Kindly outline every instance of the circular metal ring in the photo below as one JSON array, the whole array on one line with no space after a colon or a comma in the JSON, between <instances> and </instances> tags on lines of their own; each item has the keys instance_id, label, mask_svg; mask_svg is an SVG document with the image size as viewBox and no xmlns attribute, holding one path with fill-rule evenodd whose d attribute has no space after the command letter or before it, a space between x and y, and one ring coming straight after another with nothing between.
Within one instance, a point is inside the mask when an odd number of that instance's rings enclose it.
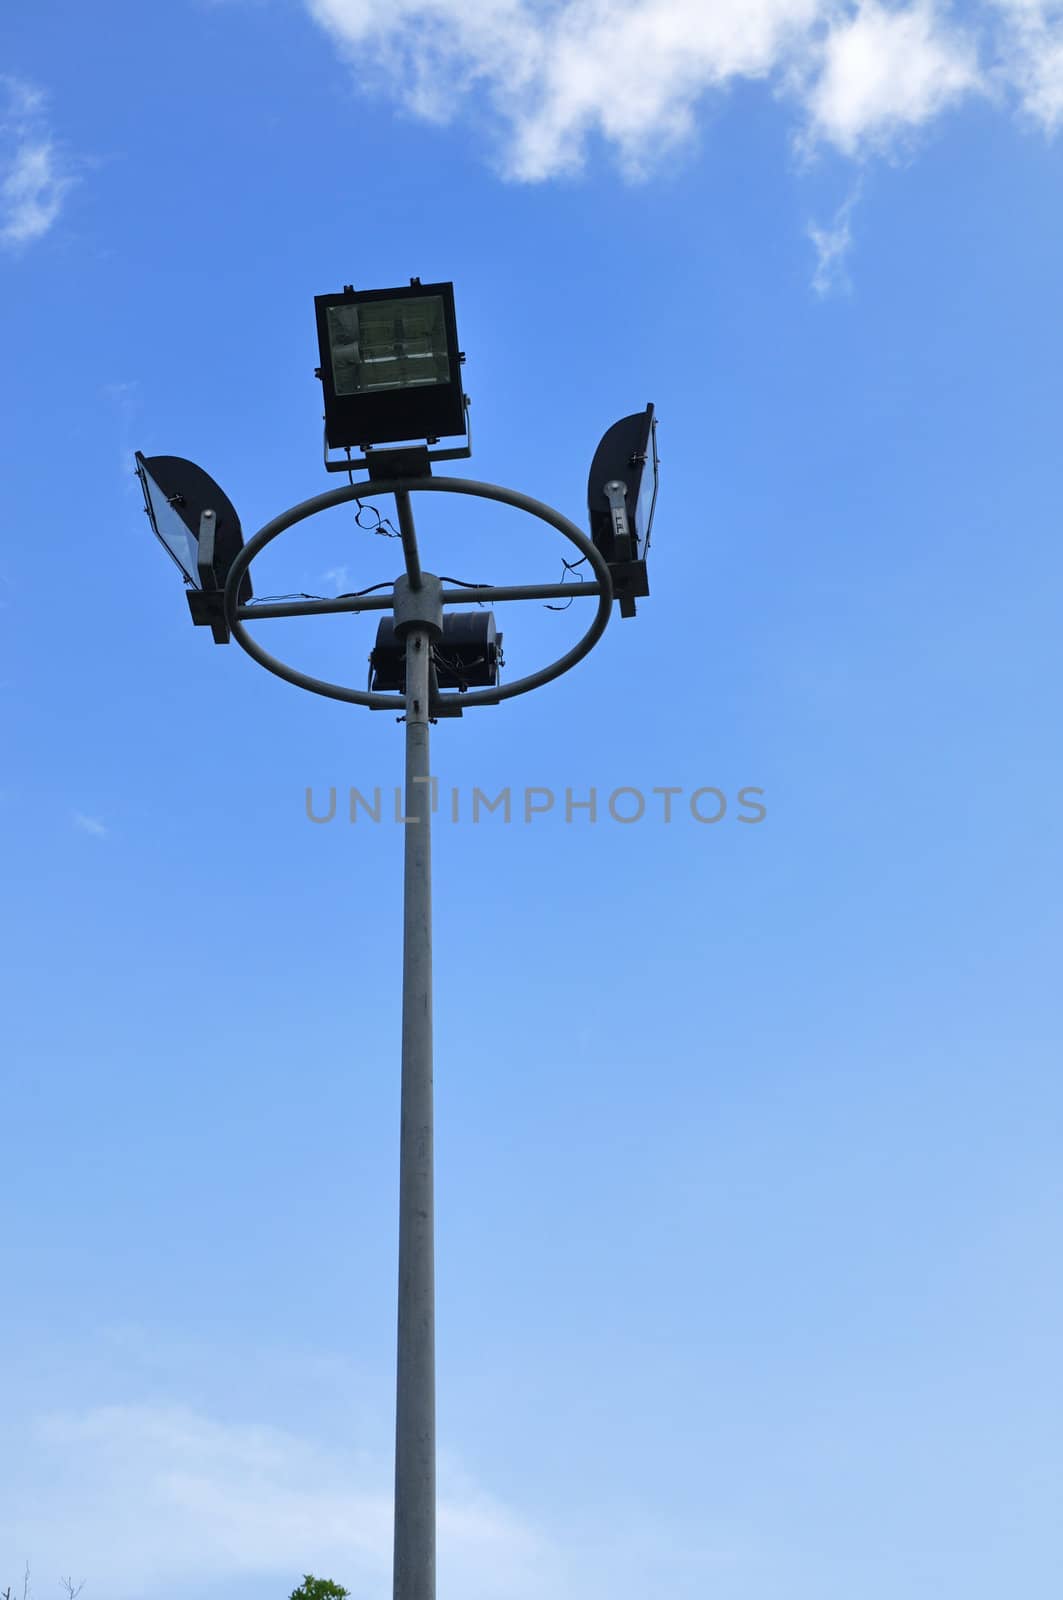
<instances>
[{"instance_id":1,"label":"circular metal ring","mask_svg":"<svg viewBox=\"0 0 1063 1600\"><path fill-rule=\"evenodd\" d=\"M405 695L357 690L306 674L286 664L260 646L247 631L243 620L236 615L238 591L242 578L261 551L283 532L313 514L353 500L401 492L442 492L462 494L498 501L533 515L553 526L589 561L601 588L598 607L590 627L571 649L547 667L505 685L463 693L453 692L438 697L461 706L492 705L539 687L564 673L586 656L600 638L608 622L613 598L611 577L607 563L588 537L571 521L546 504L512 489L473 480L443 477L427 477L416 479L397 479L345 485L302 502L266 523L240 551L230 570L224 593L225 620L233 637L250 656L269 671L298 687L337 700L378 709L405 709Z\"/></svg>"}]
</instances>

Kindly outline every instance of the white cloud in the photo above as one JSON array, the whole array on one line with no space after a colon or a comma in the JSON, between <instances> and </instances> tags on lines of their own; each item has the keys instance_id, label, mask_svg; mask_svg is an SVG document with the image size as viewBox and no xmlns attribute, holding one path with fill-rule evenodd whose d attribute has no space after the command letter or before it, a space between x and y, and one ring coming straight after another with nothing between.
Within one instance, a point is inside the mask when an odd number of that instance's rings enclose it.
<instances>
[{"instance_id":1,"label":"white cloud","mask_svg":"<svg viewBox=\"0 0 1063 1600\"><path fill-rule=\"evenodd\" d=\"M707 90L738 79L766 77L815 17L819 0L722 0L716 5L692 5L686 0L643 0L637 4L574 3L564 7L542 35L538 70L522 101L516 103L511 164L515 176L536 180L580 165L588 136L598 133L615 147L627 172L639 174L664 151L689 137L694 128L697 103Z\"/></svg>"},{"instance_id":2,"label":"white cloud","mask_svg":"<svg viewBox=\"0 0 1063 1600\"><path fill-rule=\"evenodd\" d=\"M850 219L859 196L858 188L852 192L839 208L830 224L822 228L813 222L809 223L807 231L815 249L817 258L812 280L812 288L822 298L837 290L850 287L845 264L852 242Z\"/></svg>"},{"instance_id":3,"label":"white cloud","mask_svg":"<svg viewBox=\"0 0 1063 1600\"><path fill-rule=\"evenodd\" d=\"M54 146L49 142L20 142L8 166L0 188L0 238L7 244L23 244L41 237L57 221L65 192L71 182L58 171Z\"/></svg>"},{"instance_id":4,"label":"white cloud","mask_svg":"<svg viewBox=\"0 0 1063 1600\"><path fill-rule=\"evenodd\" d=\"M343 1455L282 1430L253 1424L223 1423L180 1407L106 1406L78 1415L58 1415L39 1422L9 1453L0 1495L0 1558L11 1560L30 1549L43 1576L45 1559L56 1572L72 1566L91 1575L93 1591L120 1600L139 1600L164 1587L173 1593L181 1583L263 1575L282 1594L284 1580L312 1569L333 1576L366 1600L384 1600L390 1593L392 1522L390 1464L371 1461L355 1450ZM438 1522L440 1557L452 1591L473 1600L538 1600L545 1577L558 1597L552 1552L517 1516L442 1464Z\"/></svg>"},{"instance_id":5,"label":"white cloud","mask_svg":"<svg viewBox=\"0 0 1063 1600\"><path fill-rule=\"evenodd\" d=\"M1063 123L1063 0L994 0L1004 23L1001 57L1000 76L1017 89L1024 110L1043 125L1047 132L1054 133Z\"/></svg>"},{"instance_id":6,"label":"white cloud","mask_svg":"<svg viewBox=\"0 0 1063 1600\"><path fill-rule=\"evenodd\" d=\"M351 583L350 569L345 565L341 564L328 569L322 574L321 581L322 587L330 589L335 595L349 591Z\"/></svg>"},{"instance_id":7,"label":"white cloud","mask_svg":"<svg viewBox=\"0 0 1063 1600\"><path fill-rule=\"evenodd\" d=\"M442 120L468 91L482 86L504 131L503 166L509 176L535 181L580 167L590 135L601 134L617 151L625 168L633 174L693 131L697 101L706 91L739 78L766 77L807 36L826 0L568 0L544 7L529 0L400 0L387 5L370 0L307 0L311 11L352 59L374 54L402 87L401 94L414 113Z\"/></svg>"},{"instance_id":8,"label":"white cloud","mask_svg":"<svg viewBox=\"0 0 1063 1600\"><path fill-rule=\"evenodd\" d=\"M109 831L106 826L101 820L75 811L72 815L72 821L75 828L93 837L105 837Z\"/></svg>"},{"instance_id":9,"label":"white cloud","mask_svg":"<svg viewBox=\"0 0 1063 1600\"><path fill-rule=\"evenodd\" d=\"M99 393L112 411L118 425L117 458L123 493L134 503L142 506L143 502L135 472L134 422L139 419L141 408L140 383L136 380L119 380L103 384Z\"/></svg>"},{"instance_id":10,"label":"white cloud","mask_svg":"<svg viewBox=\"0 0 1063 1600\"><path fill-rule=\"evenodd\" d=\"M700 105L708 96L740 81L759 80L794 107L798 142L805 149L827 145L854 159L884 151L968 99L1001 86L1050 132L1063 123L1063 0L984 0L961 7L945 0L304 0L355 68L360 89L375 76L412 114L441 123L465 111L494 123L496 156L507 177L534 182L580 169L592 139L601 138L630 176L638 175L696 132Z\"/></svg>"},{"instance_id":11,"label":"white cloud","mask_svg":"<svg viewBox=\"0 0 1063 1600\"><path fill-rule=\"evenodd\" d=\"M17 78L0 75L0 244L9 248L23 246L43 236L56 223L66 195L74 181L44 120L44 96L41 90Z\"/></svg>"},{"instance_id":12,"label":"white cloud","mask_svg":"<svg viewBox=\"0 0 1063 1600\"><path fill-rule=\"evenodd\" d=\"M944 109L979 88L982 82L974 48L958 32L943 25L928 0L897 10L875 0L862 0L853 14L831 26L823 46L821 64L807 96L811 138L827 141L849 156L869 146L879 147L938 116Z\"/></svg>"},{"instance_id":13,"label":"white cloud","mask_svg":"<svg viewBox=\"0 0 1063 1600\"><path fill-rule=\"evenodd\" d=\"M0 86L8 98L4 114L18 121L27 121L42 110L45 98L42 90L37 87L15 77L5 74L0 76Z\"/></svg>"},{"instance_id":14,"label":"white cloud","mask_svg":"<svg viewBox=\"0 0 1063 1600\"><path fill-rule=\"evenodd\" d=\"M974 45L928 0L900 6L861 0L558 0L326 0L305 0L311 12L358 68L360 84L376 66L414 114L443 122L480 89L502 134L501 161L507 176L536 181L580 168L591 136L604 137L629 175L643 172L666 150L691 137L700 100L740 80L767 80L775 91L796 100L800 122L814 141L830 143L848 154L861 153L926 122L982 85Z\"/></svg>"}]
</instances>

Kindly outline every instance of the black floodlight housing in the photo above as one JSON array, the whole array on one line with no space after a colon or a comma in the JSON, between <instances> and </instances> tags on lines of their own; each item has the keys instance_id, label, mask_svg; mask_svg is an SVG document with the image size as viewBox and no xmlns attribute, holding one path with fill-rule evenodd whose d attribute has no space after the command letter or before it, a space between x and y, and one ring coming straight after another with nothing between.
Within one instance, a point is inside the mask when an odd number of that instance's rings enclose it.
<instances>
[{"instance_id":1,"label":"black floodlight housing","mask_svg":"<svg viewBox=\"0 0 1063 1600\"><path fill-rule=\"evenodd\" d=\"M475 687L494 687L498 682L502 658L502 634L497 632L494 613L478 611L444 612L442 635L433 645L433 667L437 688L463 691ZM404 630L397 633L393 617L383 617L379 625L375 645L370 657L372 691L405 691L405 645Z\"/></svg>"},{"instance_id":2,"label":"black floodlight housing","mask_svg":"<svg viewBox=\"0 0 1063 1600\"><path fill-rule=\"evenodd\" d=\"M332 470L347 470L348 462L328 462L327 449L371 449L376 445L420 441L432 445L441 438L467 434L466 407L460 368L464 358L458 347L452 282L423 284L416 277L405 287L357 291L349 285L342 292L314 297L325 409L326 465ZM448 457L467 454L468 450L446 451Z\"/></svg>"},{"instance_id":3,"label":"black floodlight housing","mask_svg":"<svg viewBox=\"0 0 1063 1600\"><path fill-rule=\"evenodd\" d=\"M615 594L623 617L635 616L635 598L649 595L646 561L657 494L659 458L657 453L655 412L652 402L644 411L627 416L614 424L604 435L595 452L588 483L588 502L592 541L609 563Z\"/></svg>"},{"instance_id":4,"label":"black floodlight housing","mask_svg":"<svg viewBox=\"0 0 1063 1600\"><path fill-rule=\"evenodd\" d=\"M230 569L244 542L238 516L225 493L205 471L193 462L175 456L148 456L135 452L136 469L152 529L181 571L187 585L190 611L196 625L210 625L215 642L226 643L229 639L221 598ZM252 587L249 573L242 580L238 597L241 604L251 600Z\"/></svg>"}]
</instances>

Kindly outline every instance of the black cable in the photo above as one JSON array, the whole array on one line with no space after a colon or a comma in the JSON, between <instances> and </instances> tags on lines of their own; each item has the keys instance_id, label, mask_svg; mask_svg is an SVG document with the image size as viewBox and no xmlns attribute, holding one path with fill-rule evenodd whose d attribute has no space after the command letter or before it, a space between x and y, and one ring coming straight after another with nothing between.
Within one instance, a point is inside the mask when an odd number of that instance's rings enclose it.
<instances>
[{"instance_id":1,"label":"black cable","mask_svg":"<svg viewBox=\"0 0 1063 1600\"><path fill-rule=\"evenodd\" d=\"M388 588L394 587L390 581L385 581L358 591L345 592L334 597L335 598L356 598Z\"/></svg>"},{"instance_id":2,"label":"black cable","mask_svg":"<svg viewBox=\"0 0 1063 1600\"><path fill-rule=\"evenodd\" d=\"M476 668L487 664L487 657L482 655L474 660L467 662L446 657L436 646L432 646L432 663L447 672L455 679L459 693L468 692L469 682L469 674Z\"/></svg>"},{"instance_id":3,"label":"black cable","mask_svg":"<svg viewBox=\"0 0 1063 1600\"><path fill-rule=\"evenodd\" d=\"M571 562L562 557L562 564L565 574L575 571L587 561L588 557L583 557L577 561ZM544 608L557 612L562 612L568 609L574 601L574 596L562 604L553 604L544 602ZM578 579L579 585L586 581L582 575ZM562 584L567 581L566 576L562 575Z\"/></svg>"},{"instance_id":4,"label":"black cable","mask_svg":"<svg viewBox=\"0 0 1063 1600\"><path fill-rule=\"evenodd\" d=\"M489 587L486 585L472 582L445 575L441 575L441 582L469 588L478 587ZM484 607L485 603L482 599L476 602L481 609Z\"/></svg>"},{"instance_id":5,"label":"black cable","mask_svg":"<svg viewBox=\"0 0 1063 1600\"><path fill-rule=\"evenodd\" d=\"M390 581L385 581L357 591L348 591L329 597L301 592L269 596L256 596L247 603L250 607L272 603L280 603L287 600L298 600L321 601L332 599L359 598L394 586Z\"/></svg>"},{"instance_id":6,"label":"black cable","mask_svg":"<svg viewBox=\"0 0 1063 1600\"><path fill-rule=\"evenodd\" d=\"M451 672L456 676L461 676L476 667L487 664L487 657L483 655L469 662L463 661L459 658L449 658L437 649L433 649L433 660L435 664Z\"/></svg>"},{"instance_id":7,"label":"black cable","mask_svg":"<svg viewBox=\"0 0 1063 1600\"><path fill-rule=\"evenodd\" d=\"M365 531L369 531L384 537L400 539L401 535L388 518L383 518L375 506L371 504L365 505L360 498L356 498L355 503L358 508L355 518L356 524ZM376 518L376 522L368 525L361 520L365 511L371 512Z\"/></svg>"}]
</instances>

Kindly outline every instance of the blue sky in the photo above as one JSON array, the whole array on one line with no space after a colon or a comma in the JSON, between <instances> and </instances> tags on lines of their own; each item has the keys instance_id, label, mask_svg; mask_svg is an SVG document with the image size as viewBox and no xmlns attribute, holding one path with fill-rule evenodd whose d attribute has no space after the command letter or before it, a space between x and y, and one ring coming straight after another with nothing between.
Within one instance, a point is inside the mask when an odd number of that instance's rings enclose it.
<instances>
[{"instance_id":1,"label":"blue sky","mask_svg":"<svg viewBox=\"0 0 1063 1600\"><path fill-rule=\"evenodd\" d=\"M439 821L436 835L440 1600L933 1600L1055 1594L1063 1581L1060 1343L1060 609L1063 5L1037 0L953 7L816 0L398 0L83 6L44 1L4 22L0 166L4 427L5 1034L0 1586L86 1578L85 1600L266 1600L315 1570L374 1600L389 1593L397 1171L400 827L306 821L305 793L396 783L402 742L393 720L298 693L191 626L176 573L148 532L131 452L188 455L221 481L250 531L333 480L322 472L314 293L452 278L475 427L469 474L526 490L582 521L588 461L609 422L655 401L663 464L648 601L562 683L434 731L434 766L444 787L597 789L600 820ZM561 557L548 532L486 505L425 502L418 510L427 566L467 579L554 581ZM395 576L395 549L336 510L282 541L255 572L258 592L355 588ZM361 684L373 621L262 622L262 640L311 670ZM724 818L613 822L604 801L617 786L723 790ZM581 607L506 612L508 671L530 670L577 636ZM735 796L763 788L766 820L742 826Z\"/></svg>"}]
</instances>

